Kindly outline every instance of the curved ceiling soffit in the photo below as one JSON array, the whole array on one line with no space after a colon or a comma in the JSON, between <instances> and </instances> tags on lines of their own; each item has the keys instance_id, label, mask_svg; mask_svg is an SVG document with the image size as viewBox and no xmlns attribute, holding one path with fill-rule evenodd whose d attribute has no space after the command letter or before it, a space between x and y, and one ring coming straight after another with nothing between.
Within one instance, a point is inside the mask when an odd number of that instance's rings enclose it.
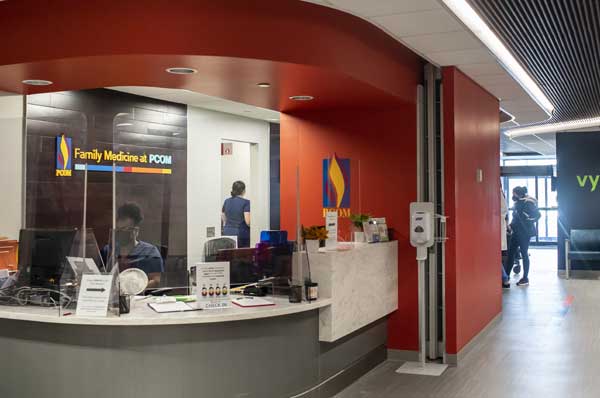
<instances>
[{"instance_id":1,"label":"curved ceiling soffit","mask_svg":"<svg viewBox=\"0 0 600 398\"><path fill-rule=\"evenodd\" d=\"M93 70L113 85L127 84L111 67L113 61L125 67L131 60L139 70L120 72L134 76L136 81L151 83L156 79L144 63L144 57L156 57L157 62L219 62L220 58L239 60L242 68L267 68L280 65L315 68L330 76L352 79L406 102L415 102L416 85L421 81L422 59L375 26L349 14L294 0L263 0L259 2L207 0L180 0L175 8L171 2L162 0L146 0L142 9L136 0L121 1L117 7L110 0L89 0L83 3L66 0L54 0L50 9L40 9L39 2L32 0L0 2L0 35L5 38L0 44L0 90L23 92L24 88L17 79L51 67L60 78L71 79L73 73L82 75L75 82L93 81L89 74L75 69L79 65L91 65L94 61L105 64L106 73L100 65ZM160 86L179 88L167 77L160 77ZM39 88L27 92L55 91ZM227 65L235 69L235 63Z\"/></svg>"}]
</instances>

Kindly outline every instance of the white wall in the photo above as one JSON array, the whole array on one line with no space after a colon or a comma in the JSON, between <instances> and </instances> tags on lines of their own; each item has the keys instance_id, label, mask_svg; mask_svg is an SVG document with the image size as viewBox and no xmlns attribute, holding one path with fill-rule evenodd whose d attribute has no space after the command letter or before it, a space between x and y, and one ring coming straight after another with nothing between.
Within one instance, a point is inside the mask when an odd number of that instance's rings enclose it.
<instances>
[{"instance_id":1,"label":"white wall","mask_svg":"<svg viewBox=\"0 0 600 398\"><path fill-rule=\"evenodd\" d=\"M22 204L22 175L23 159L22 154L23 96L5 96L0 98L0 223L0 236L6 236L12 239L18 239L21 226Z\"/></svg>"},{"instance_id":2,"label":"white wall","mask_svg":"<svg viewBox=\"0 0 600 398\"><path fill-rule=\"evenodd\" d=\"M231 155L225 155L221 156L222 173L222 177L221 181L222 185L221 200L223 201L231 196L230 194L233 182L240 180L246 184L246 198L252 201L253 199L253 188L251 182L251 144L242 142L224 141L232 144L233 150Z\"/></svg>"},{"instance_id":3,"label":"white wall","mask_svg":"<svg viewBox=\"0 0 600 398\"><path fill-rule=\"evenodd\" d=\"M217 237L220 233L220 218L222 206L222 183L221 144L224 140L244 142L255 144L251 149L251 167L254 174L251 178L252 191L251 216L252 243L256 242L259 231L269 228L269 123L198 108L190 106L188 110L188 176L187 204L188 208L188 261L191 263L202 260L203 245L207 238L206 233L207 227L215 227Z\"/></svg>"}]
</instances>

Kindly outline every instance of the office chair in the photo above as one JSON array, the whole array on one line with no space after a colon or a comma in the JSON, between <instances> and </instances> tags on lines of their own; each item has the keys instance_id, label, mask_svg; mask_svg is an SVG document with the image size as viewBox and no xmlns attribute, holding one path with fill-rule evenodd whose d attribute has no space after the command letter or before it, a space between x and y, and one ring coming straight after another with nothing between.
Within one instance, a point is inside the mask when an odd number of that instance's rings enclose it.
<instances>
[{"instance_id":1,"label":"office chair","mask_svg":"<svg viewBox=\"0 0 600 398\"><path fill-rule=\"evenodd\" d=\"M217 261L217 257L219 250L228 249L234 249L237 247L237 243L235 239L230 237L221 237L210 239L204 243L204 262L213 262Z\"/></svg>"}]
</instances>

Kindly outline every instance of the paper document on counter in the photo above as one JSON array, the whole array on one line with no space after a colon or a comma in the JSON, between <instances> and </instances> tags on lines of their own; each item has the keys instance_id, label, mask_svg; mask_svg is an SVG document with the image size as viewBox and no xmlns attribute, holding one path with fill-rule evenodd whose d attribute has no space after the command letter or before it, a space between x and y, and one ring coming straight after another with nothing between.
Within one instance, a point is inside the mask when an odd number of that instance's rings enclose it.
<instances>
[{"instance_id":1,"label":"paper document on counter","mask_svg":"<svg viewBox=\"0 0 600 398\"><path fill-rule=\"evenodd\" d=\"M276 304L272 302L258 297L239 297L231 300L233 304L242 307L251 307L272 306Z\"/></svg>"},{"instance_id":2,"label":"paper document on counter","mask_svg":"<svg viewBox=\"0 0 600 398\"><path fill-rule=\"evenodd\" d=\"M113 283L113 275L105 275L83 274L81 285L79 292L76 311L76 316L103 317L107 317L108 305Z\"/></svg>"},{"instance_id":3,"label":"paper document on counter","mask_svg":"<svg viewBox=\"0 0 600 398\"><path fill-rule=\"evenodd\" d=\"M176 301L177 302L153 303L148 303L148 306L158 313L183 312L200 310L194 304L190 305L184 302Z\"/></svg>"}]
</instances>

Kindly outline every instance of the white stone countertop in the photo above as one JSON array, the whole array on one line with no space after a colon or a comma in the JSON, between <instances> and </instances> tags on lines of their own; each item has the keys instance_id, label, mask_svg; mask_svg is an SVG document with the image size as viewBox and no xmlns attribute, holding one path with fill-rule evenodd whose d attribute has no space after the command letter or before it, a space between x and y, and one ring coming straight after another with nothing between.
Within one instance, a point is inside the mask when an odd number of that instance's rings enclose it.
<instances>
[{"instance_id":1,"label":"white stone countertop","mask_svg":"<svg viewBox=\"0 0 600 398\"><path fill-rule=\"evenodd\" d=\"M118 316L111 316L103 318L83 317L76 317L74 309L72 315L60 316L58 308L49 308L30 306L0 306L0 319L19 320L46 323L80 325L113 326L177 325L211 323L238 321L283 316L322 308L330 305L333 300L326 298L311 302L289 303L288 297L263 297L276 304L273 306L241 308L232 304L231 308L224 309L202 310L172 313L164 313L160 314L151 309L147 304L152 299L142 300L131 300L131 313Z\"/></svg>"}]
</instances>

